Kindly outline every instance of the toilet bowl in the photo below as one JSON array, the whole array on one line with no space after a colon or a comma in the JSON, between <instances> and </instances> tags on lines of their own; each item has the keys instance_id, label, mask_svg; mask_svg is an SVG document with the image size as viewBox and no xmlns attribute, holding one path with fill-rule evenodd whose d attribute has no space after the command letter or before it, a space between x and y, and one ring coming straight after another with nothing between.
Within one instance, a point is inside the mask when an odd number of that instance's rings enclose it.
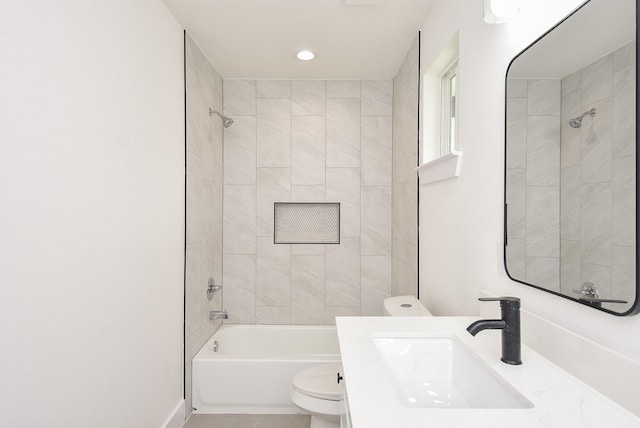
<instances>
[{"instance_id":1,"label":"toilet bowl","mask_svg":"<svg viewBox=\"0 0 640 428\"><path fill-rule=\"evenodd\" d=\"M310 428L340 428L340 415L344 413L341 380L341 373L342 369L340 363L329 363L308 368L300 372L293 378L290 396L292 402L302 410L311 415L311 421Z\"/></svg>"},{"instance_id":2,"label":"toilet bowl","mask_svg":"<svg viewBox=\"0 0 640 428\"><path fill-rule=\"evenodd\" d=\"M383 311L385 316L433 316L421 303L421 302L411 295L406 295L404 296L396 296L385 299L383 305Z\"/></svg>"},{"instance_id":3,"label":"toilet bowl","mask_svg":"<svg viewBox=\"0 0 640 428\"><path fill-rule=\"evenodd\" d=\"M293 378L290 396L292 402L302 410L311 415L311 421L310 428L340 428L340 416L345 412L342 393L342 387L338 380L342 370L340 363L329 363L308 368L300 372ZM432 315L413 295L391 297L384 300L383 311L385 316L428 316Z\"/></svg>"}]
</instances>

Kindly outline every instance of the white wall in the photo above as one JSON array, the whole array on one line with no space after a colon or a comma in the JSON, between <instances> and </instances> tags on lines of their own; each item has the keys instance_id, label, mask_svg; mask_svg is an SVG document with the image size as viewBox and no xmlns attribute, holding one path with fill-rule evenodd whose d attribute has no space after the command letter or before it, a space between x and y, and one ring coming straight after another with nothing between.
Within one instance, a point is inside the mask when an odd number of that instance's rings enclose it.
<instances>
[{"instance_id":1,"label":"white wall","mask_svg":"<svg viewBox=\"0 0 640 428\"><path fill-rule=\"evenodd\" d=\"M0 336L2 344L0 379L1 426L19 427L164 427L182 401L183 274L184 222L184 114L181 28L159 0L62 0L54 2L27 0L0 3L0 209Z\"/></svg>"},{"instance_id":2,"label":"white wall","mask_svg":"<svg viewBox=\"0 0 640 428\"><path fill-rule=\"evenodd\" d=\"M465 154L460 178L420 187L420 297L428 308L437 315L477 314L480 310L477 300L483 288L496 295L514 295L522 298L523 309L618 352L636 361L640 360L640 316L619 318L510 281L502 269L504 141L504 97L505 73L510 59L582 2L575 0L524 0L520 14L511 22L501 25L487 25L482 20L482 1L475 1L472 8L466 0L440 0L422 29L422 71L426 69L453 34L459 29L459 147Z\"/></svg>"}]
</instances>

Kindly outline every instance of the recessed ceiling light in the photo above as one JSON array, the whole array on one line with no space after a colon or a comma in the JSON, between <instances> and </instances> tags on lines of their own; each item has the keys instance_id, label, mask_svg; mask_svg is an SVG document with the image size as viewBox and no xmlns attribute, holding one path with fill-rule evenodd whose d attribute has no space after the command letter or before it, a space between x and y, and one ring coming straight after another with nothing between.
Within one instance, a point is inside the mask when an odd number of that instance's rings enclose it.
<instances>
[{"instance_id":1,"label":"recessed ceiling light","mask_svg":"<svg viewBox=\"0 0 640 428\"><path fill-rule=\"evenodd\" d=\"M316 56L312 51L306 50L302 50L296 54L296 56L299 60L306 61L313 60Z\"/></svg>"}]
</instances>

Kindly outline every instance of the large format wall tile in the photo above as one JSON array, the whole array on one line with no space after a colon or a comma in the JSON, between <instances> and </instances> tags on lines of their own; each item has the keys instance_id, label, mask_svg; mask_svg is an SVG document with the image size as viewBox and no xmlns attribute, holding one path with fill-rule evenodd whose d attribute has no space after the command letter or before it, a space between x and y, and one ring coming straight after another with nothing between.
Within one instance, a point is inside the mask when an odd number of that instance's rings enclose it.
<instances>
[{"instance_id":1,"label":"large format wall tile","mask_svg":"<svg viewBox=\"0 0 640 428\"><path fill-rule=\"evenodd\" d=\"M326 98L360 98L361 94L360 88L361 84L360 80L330 80L326 82Z\"/></svg>"},{"instance_id":2,"label":"large format wall tile","mask_svg":"<svg viewBox=\"0 0 640 428\"><path fill-rule=\"evenodd\" d=\"M582 100L584 107L611 96L613 91L612 87L613 63L613 54L610 54L582 69Z\"/></svg>"},{"instance_id":3,"label":"large format wall tile","mask_svg":"<svg viewBox=\"0 0 640 428\"><path fill-rule=\"evenodd\" d=\"M256 114L256 82L252 80L224 80L224 114L228 116L250 116Z\"/></svg>"},{"instance_id":4,"label":"large format wall tile","mask_svg":"<svg viewBox=\"0 0 640 428\"><path fill-rule=\"evenodd\" d=\"M527 257L559 257L560 249L560 228L559 222L560 214L559 187L529 187L527 191L526 238L526 251Z\"/></svg>"},{"instance_id":5,"label":"large format wall tile","mask_svg":"<svg viewBox=\"0 0 640 428\"><path fill-rule=\"evenodd\" d=\"M360 133L361 129L360 120L360 99L356 98L332 98L326 100L326 163L327 167L360 167Z\"/></svg>"},{"instance_id":6,"label":"large format wall tile","mask_svg":"<svg viewBox=\"0 0 640 428\"><path fill-rule=\"evenodd\" d=\"M391 237L392 220L391 195L391 186L362 186L361 233L361 246L363 255L391 255L392 246Z\"/></svg>"},{"instance_id":7,"label":"large format wall tile","mask_svg":"<svg viewBox=\"0 0 640 428\"><path fill-rule=\"evenodd\" d=\"M613 159L612 196L612 215L613 231L612 244L633 247L634 247L636 242L635 236L636 228L636 203L635 199L636 189L635 181L636 175L636 160L635 156L630 156L626 157Z\"/></svg>"},{"instance_id":8,"label":"large format wall tile","mask_svg":"<svg viewBox=\"0 0 640 428\"><path fill-rule=\"evenodd\" d=\"M528 105L527 103L528 114L532 116L559 116L561 108L560 98L561 90L561 83L559 79L532 79L528 81Z\"/></svg>"},{"instance_id":9,"label":"large format wall tile","mask_svg":"<svg viewBox=\"0 0 640 428\"><path fill-rule=\"evenodd\" d=\"M361 163L362 185L392 185L392 117L363 117L361 121Z\"/></svg>"},{"instance_id":10,"label":"large format wall tile","mask_svg":"<svg viewBox=\"0 0 640 428\"><path fill-rule=\"evenodd\" d=\"M327 168L326 173L326 200L332 202L340 202L340 233L341 237L359 237L361 232L361 221L360 217L361 207L360 203L361 198L360 172L359 168Z\"/></svg>"},{"instance_id":11,"label":"large format wall tile","mask_svg":"<svg viewBox=\"0 0 640 428\"><path fill-rule=\"evenodd\" d=\"M391 256L363 256L361 263L362 291L362 315L382 315L383 312L382 305L384 299L390 296L391 290Z\"/></svg>"},{"instance_id":12,"label":"large format wall tile","mask_svg":"<svg viewBox=\"0 0 640 428\"><path fill-rule=\"evenodd\" d=\"M393 80L364 80L361 83L362 116L392 116L393 112Z\"/></svg>"},{"instance_id":13,"label":"large format wall tile","mask_svg":"<svg viewBox=\"0 0 640 428\"><path fill-rule=\"evenodd\" d=\"M560 172L560 125L558 116L529 116L527 126L527 186L559 186Z\"/></svg>"},{"instance_id":14,"label":"large format wall tile","mask_svg":"<svg viewBox=\"0 0 640 428\"><path fill-rule=\"evenodd\" d=\"M225 132L224 139L224 184L256 184L256 162L257 158L256 135L256 120L255 116L236 116L232 127L228 128Z\"/></svg>"},{"instance_id":15,"label":"large format wall tile","mask_svg":"<svg viewBox=\"0 0 640 428\"><path fill-rule=\"evenodd\" d=\"M506 133L508 142L507 151L507 164L509 168L526 168L527 154L527 102L526 98L509 98L507 101L507 112L508 112Z\"/></svg>"},{"instance_id":16,"label":"large format wall tile","mask_svg":"<svg viewBox=\"0 0 640 428\"><path fill-rule=\"evenodd\" d=\"M262 237L266 236L273 237L274 223L274 202L286 202L290 201L290 178L291 174L289 168L258 168L257 203L257 221L256 230L257 236Z\"/></svg>"},{"instance_id":17,"label":"large format wall tile","mask_svg":"<svg viewBox=\"0 0 640 428\"><path fill-rule=\"evenodd\" d=\"M290 306L291 302L291 257L289 245L280 245L274 244L272 238L259 237L257 243L256 296L258 305L265 306Z\"/></svg>"},{"instance_id":18,"label":"large format wall tile","mask_svg":"<svg viewBox=\"0 0 640 428\"><path fill-rule=\"evenodd\" d=\"M290 167L291 145L291 127L290 100L287 98L259 98L257 101L258 108L257 117L257 163L258 167Z\"/></svg>"},{"instance_id":19,"label":"large format wall tile","mask_svg":"<svg viewBox=\"0 0 640 428\"><path fill-rule=\"evenodd\" d=\"M528 283L535 284L544 284L546 289L558 292L560 291L560 265L559 267L560 257L527 257L526 276Z\"/></svg>"},{"instance_id":20,"label":"large format wall tile","mask_svg":"<svg viewBox=\"0 0 640 428\"><path fill-rule=\"evenodd\" d=\"M223 292L224 304L229 316L229 322L240 323L255 323L256 281L256 259L255 255L236 255L224 254L224 287Z\"/></svg>"},{"instance_id":21,"label":"large format wall tile","mask_svg":"<svg viewBox=\"0 0 640 428\"><path fill-rule=\"evenodd\" d=\"M583 263L592 263L605 266L611 266L612 221L611 185L608 181L607 183L589 184L583 184L581 191L581 233L582 253L581 257Z\"/></svg>"},{"instance_id":22,"label":"large format wall tile","mask_svg":"<svg viewBox=\"0 0 640 428\"><path fill-rule=\"evenodd\" d=\"M255 254L256 248L256 186L242 185L225 185L224 190L224 196L223 215L224 223L223 236L225 237L223 241L223 248L224 254Z\"/></svg>"},{"instance_id":23,"label":"large format wall tile","mask_svg":"<svg viewBox=\"0 0 640 428\"><path fill-rule=\"evenodd\" d=\"M321 185L325 184L325 159L326 155L325 150L325 120L324 116L293 116L292 121L291 170L291 183L297 185Z\"/></svg>"},{"instance_id":24,"label":"large format wall tile","mask_svg":"<svg viewBox=\"0 0 640 428\"><path fill-rule=\"evenodd\" d=\"M326 272L327 285L326 300L328 306L360 306L361 283L360 272L360 238L341 238L341 245L336 245L328 246L326 250L326 259L327 263Z\"/></svg>"},{"instance_id":25,"label":"large format wall tile","mask_svg":"<svg viewBox=\"0 0 640 428\"><path fill-rule=\"evenodd\" d=\"M325 312L326 312L325 293L326 288L325 271L325 257L316 255L296 255L291 257L291 283L296 285L291 288L291 319L294 324L324 324L326 319Z\"/></svg>"},{"instance_id":26,"label":"large format wall tile","mask_svg":"<svg viewBox=\"0 0 640 428\"><path fill-rule=\"evenodd\" d=\"M363 282L360 268L363 251L391 259L392 124L391 112L393 88L392 81L230 81L225 90L225 102L236 115L234 125L227 129L224 200L224 257L242 256L252 275L246 285L240 284L238 272L225 273L225 289L235 288L225 294L225 303L230 315L230 321L269 324L333 324L335 315L358 315L382 304L379 300L389 292L379 292L380 285L373 286L374 293L363 299ZM300 202L339 202L341 206L341 242L337 245L307 244L273 244L273 202ZM416 206L407 201L402 220L415 225ZM403 165L414 172L416 160L410 161L411 148L403 148ZM417 253L416 243L405 238L405 253ZM406 196L410 192L408 184L416 185L414 180L405 179ZM409 260L405 268L417 270L415 260ZM414 273L409 281L417 283ZM232 257L224 263L236 262ZM365 101L369 107L360 109ZM206 169L200 161L199 170Z\"/></svg>"},{"instance_id":27,"label":"large format wall tile","mask_svg":"<svg viewBox=\"0 0 640 428\"><path fill-rule=\"evenodd\" d=\"M581 266L581 254L580 241L568 240L561 240L560 277L561 291L563 294L574 295L573 290L580 289L581 287L580 278Z\"/></svg>"},{"instance_id":28,"label":"large format wall tile","mask_svg":"<svg viewBox=\"0 0 640 428\"><path fill-rule=\"evenodd\" d=\"M561 239L578 241L580 240L581 220L581 195L580 167L572 167L561 169L561 191L560 195L561 211L560 215L561 227Z\"/></svg>"},{"instance_id":29,"label":"large format wall tile","mask_svg":"<svg viewBox=\"0 0 640 428\"><path fill-rule=\"evenodd\" d=\"M292 115L325 115L325 81L317 80L302 81L296 80L291 82L291 111Z\"/></svg>"},{"instance_id":30,"label":"large format wall tile","mask_svg":"<svg viewBox=\"0 0 640 428\"><path fill-rule=\"evenodd\" d=\"M613 110L613 155L617 157L635 155L636 132L635 128L636 120L635 98L636 88L635 90L636 83L635 79L636 73L635 65L614 72L614 79Z\"/></svg>"},{"instance_id":31,"label":"large format wall tile","mask_svg":"<svg viewBox=\"0 0 640 428\"><path fill-rule=\"evenodd\" d=\"M587 116L584 118L582 128L582 151L581 155L582 175L582 183L596 183L611 180L611 176L612 140L613 136L612 119L612 104L611 97L598 103L593 105L596 109L597 113L594 117Z\"/></svg>"},{"instance_id":32,"label":"large format wall tile","mask_svg":"<svg viewBox=\"0 0 640 428\"><path fill-rule=\"evenodd\" d=\"M257 98L291 98L291 80L257 80Z\"/></svg>"}]
</instances>

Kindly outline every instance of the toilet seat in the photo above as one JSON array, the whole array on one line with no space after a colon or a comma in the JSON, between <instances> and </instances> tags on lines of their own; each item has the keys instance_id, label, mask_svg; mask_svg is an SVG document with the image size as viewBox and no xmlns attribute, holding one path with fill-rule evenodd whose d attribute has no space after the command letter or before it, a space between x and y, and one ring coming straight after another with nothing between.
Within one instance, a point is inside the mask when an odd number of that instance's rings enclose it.
<instances>
[{"instance_id":1,"label":"toilet seat","mask_svg":"<svg viewBox=\"0 0 640 428\"><path fill-rule=\"evenodd\" d=\"M330 363L311 367L300 372L293 378L292 383L294 389L304 395L324 400L337 401L342 400L342 394L341 387L337 380L338 373L342 371L341 363Z\"/></svg>"}]
</instances>

